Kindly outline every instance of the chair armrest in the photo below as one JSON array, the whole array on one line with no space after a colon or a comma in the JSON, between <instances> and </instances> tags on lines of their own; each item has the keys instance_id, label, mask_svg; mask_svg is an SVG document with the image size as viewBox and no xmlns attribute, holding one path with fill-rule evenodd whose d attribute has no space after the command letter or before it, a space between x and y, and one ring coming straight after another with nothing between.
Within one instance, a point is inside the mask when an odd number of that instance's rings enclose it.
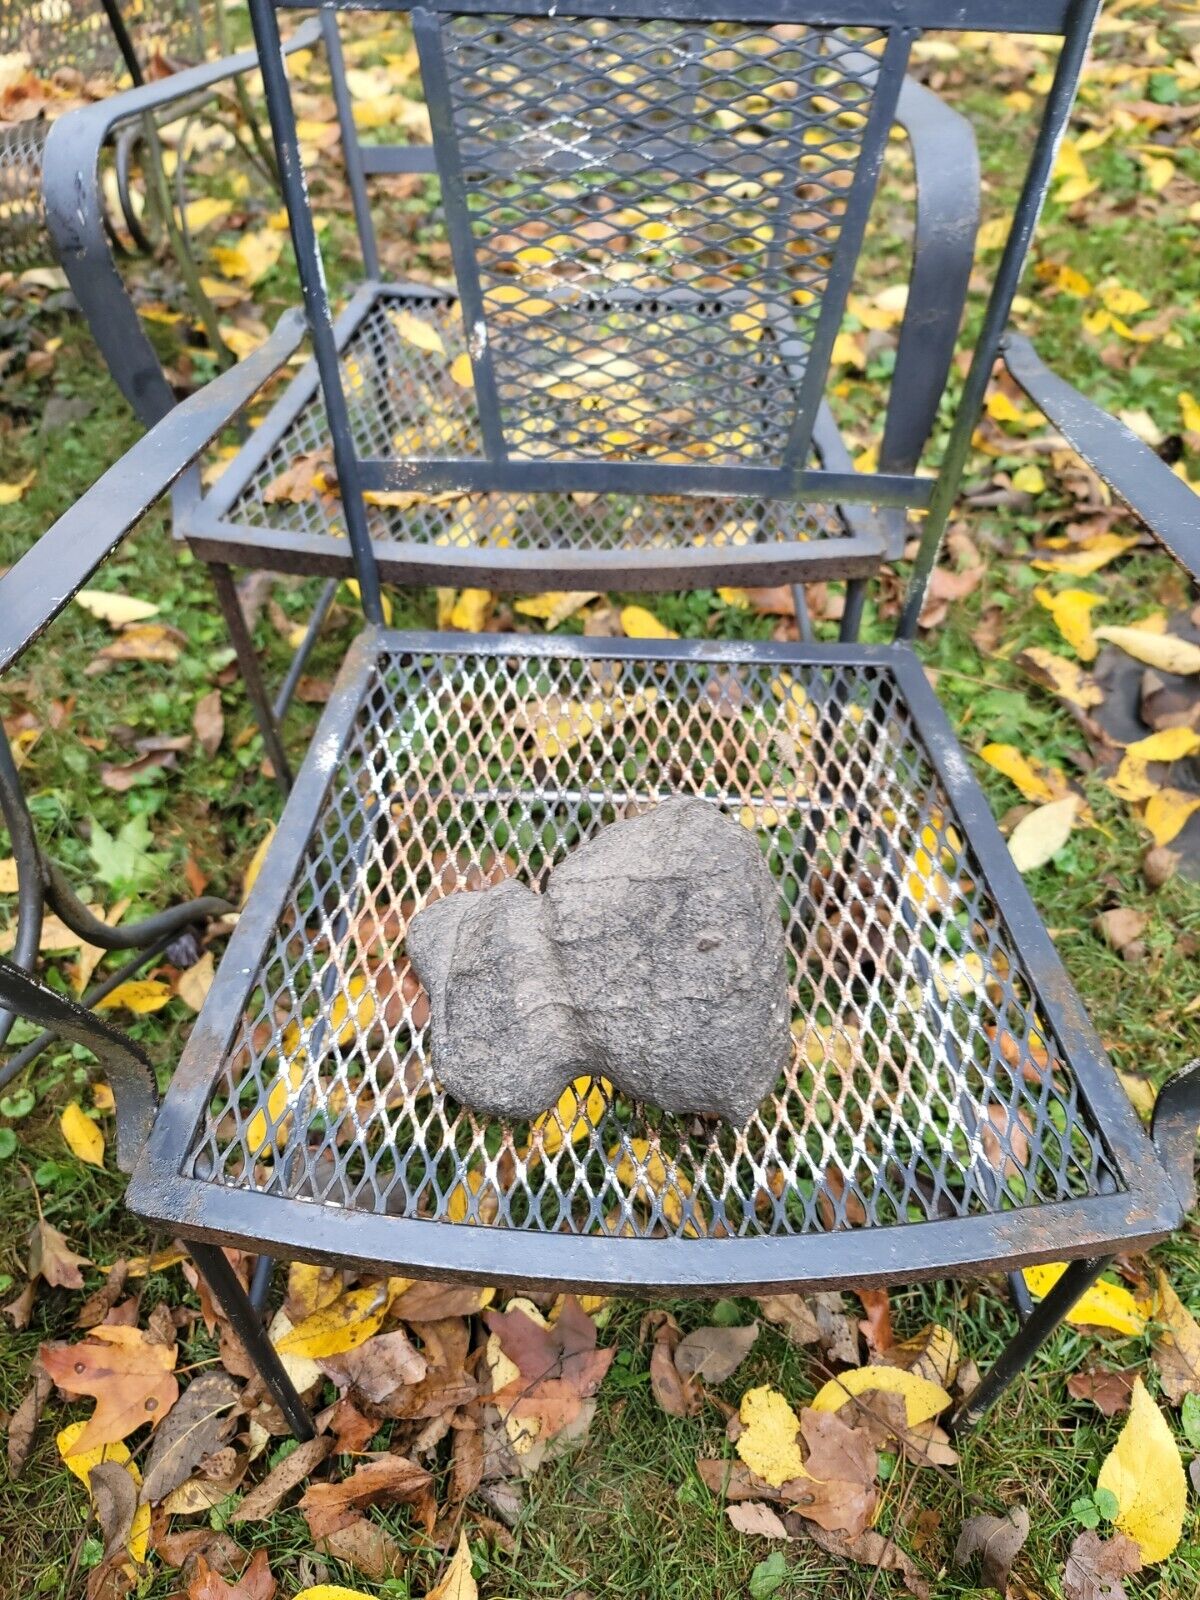
<instances>
[{"instance_id":1,"label":"chair armrest","mask_svg":"<svg viewBox=\"0 0 1200 1600\"><path fill-rule=\"evenodd\" d=\"M106 472L79 499L0 580L0 673L14 663L62 610L139 520L294 352L304 338L306 325L299 309L286 311L267 340L247 357L181 402Z\"/></svg>"},{"instance_id":2,"label":"chair armrest","mask_svg":"<svg viewBox=\"0 0 1200 1600\"><path fill-rule=\"evenodd\" d=\"M1191 576L1200 582L1200 497L1124 424L1095 405L1043 363L1026 337L1010 332L1000 350L1007 369L1021 389L1105 483L1124 500Z\"/></svg>"},{"instance_id":3,"label":"chair armrest","mask_svg":"<svg viewBox=\"0 0 1200 1600\"><path fill-rule=\"evenodd\" d=\"M914 471L934 425L954 353L966 298L980 217L980 165L974 131L968 120L915 80L906 77L899 96L896 119L909 138L916 180L916 229L907 303L900 334L878 470L906 474Z\"/></svg>"},{"instance_id":4,"label":"chair armrest","mask_svg":"<svg viewBox=\"0 0 1200 1600\"><path fill-rule=\"evenodd\" d=\"M149 113L153 114L257 67L257 54L250 50L187 70L151 84L140 86L59 117L46 138L42 181L46 222L58 259L114 379L141 422L150 428L174 406L174 394L118 272L106 227L99 167L102 149L116 128ZM289 38L284 48L290 53L320 40L319 19L306 20Z\"/></svg>"}]
</instances>

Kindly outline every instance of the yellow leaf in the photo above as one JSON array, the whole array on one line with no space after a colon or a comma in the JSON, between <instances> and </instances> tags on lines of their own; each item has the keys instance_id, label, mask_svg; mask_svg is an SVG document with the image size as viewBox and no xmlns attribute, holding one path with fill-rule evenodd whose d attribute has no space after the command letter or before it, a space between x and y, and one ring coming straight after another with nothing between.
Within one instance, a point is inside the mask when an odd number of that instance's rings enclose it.
<instances>
[{"instance_id":1,"label":"yellow leaf","mask_svg":"<svg viewBox=\"0 0 1200 1600\"><path fill-rule=\"evenodd\" d=\"M0 482L0 506L13 504L19 501L36 480L38 470L32 469L22 478L14 481Z\"/></svg>"},{"instance_id":2,"label":"yellow leaf","mask_svg":"<svg viewBox=\"0 0 1200 1600\"><path fill-rule=\"evenodd\" d=\"M248 899L256 881L275 835L275 825L272 821L268 827L267 831L257 847L246 869L243 879L242 897L243 903Z\"/></svg>"},{"instance_id":3,"label":"yellow leaf","mask_svg":"<svg viewBox=\"0 0 1200 1600\"><path fill-rule=\"evenodd\" d=\"M1200 434L1200 402L1189 392L1183 391L1177 397L1182 417L1183 426L1186 431Z\"/></svg>"},{"instance_id":4,"label":"yellow leaf","mask_svg":"<svg viewBox=\"0 0 1200 1600\"><path fill-rule=\"evenodd\" d=\"M301 1262L294 1262L289 1265L287 1277L287 1303L306 1316L333 1303L342 1291L343 1284L340 1272L330 1270L320 1266Z\"/></svg>"},{"instance_id":5,"label":"yellow leaf","mask_svg":"<svg viewBox=\"0 0 1200 1600\"><path fill-rule=\"evenodd\" d=\"M1059 555L1039 557L1031 561L1031 566L1037 570L1062 573L1077 577L1089 576L1141 542L1137 536L1126 537L1107 532Z\"/></svg>"},{"instance_id":6,"label":"yellow leaf","mask_svg":"<svg viewBox=\"0 0 1200 1600\"><path fill-rule=\"evenodd\" d=\"M609 1162L615 1167L615 1180L632 1199L652 1206L656 1201L665 1219L689 1237L698 1237L699 1231L691 1219L684 1224L685 1202L692 1199L692 1185L673 1163L669 1166L659 1149L645 1139L631 1138L624 1147L619 1147L608 1153Z\"/></svg>"},{"instance_id":7,"label":"yellow leaf","mask_svg":"<svg viewBox=\"0 0 1200 1600\"><path fill-rule=\"evenodd\" d=\"M882 1366L867 1366L849 1370L828 1381L819 1391L811 1403L811 1409L826 1412L836 1412L852 1398L874 1391L903 1395L905 1402L908 1427L916 1427L934 1417L951 1404L951 1396L940 1385L912 1370Z\"/></svg>"},{"instance_id":8,"label":"yellow leaf","mask_svg":"<svg viewBox=\"0 0 1200 1600\"><path fill-rule=\"evenodd\" d=\"M612 1089L607 1080L580 1076L561 1094L554 1112L544 1112L533 1122L531 1129L534 1143L540 1133L541 1147L546 1154L553 1155L562 1147L566 1129L572 1144L588 1137L591 1130L599 1127L611 1100Z\"/></svg>"},{"instance_id":9,"label":"yellow leaf","mask_svg":"<svg viewBox=\"0 0 1200 1600\"><path fill-rule=\"evenodd\" d=\"M169 984L155 979L128 980L120 985L106 996L95 1002L95 1009L127 1009L137 1015L151 1014L160 1010L172 999L172 990Z\"/></svg>"},{"instance_id":10,"label":"yellow leaf","mask_svg":"<svg viewBox=\"0 0 1200 1600\"><path fill-rule=\"evenodd\" d=\"M473 369L469 354L463 352L454 359L449 368L449 373L452 381L461 386L467 388L473 387Z\"/></svg>"},{"instance_id":11,"label":"yellow leaf","mask_svg":"<svg viewBox=\"0 0 1200 1600\"><path fill-rule=\"evenodd\" d=\"M105 1142L102 1132L77 1102L71 1102L63 1111L60 1118L60 1127L67 1145L77 1158L89 1164L102 1168L104 1164Z\"/></svg>"},{"instance_id":12,"label":"yellow leaf","mask_svg":"<svg viewBox=\"0 0 1200 1600\"><path fill-rule=\"evenodd\" d=\"M1114 1447L1100 1468L1096 1489L1108 1489L1116 1498L1119 1508L1114 1520L1115 1527L1137 1543L1144 1563L1154 1564L1168 1557L1180 1542L1186 1511L1187 1483L1179 1451L1165 1417L1150 1397L1140 1377L1134 1383L1129 1415Z\"/></svg>"},{"instance_id":13,"label":"yellow leaf","mask_svg":"<svg viewBox=\"0 0 1200 1600\"><path fill-rule=\"evenodd\" d=\"M181 973L176 983L176 993L193 1011L198 1012L201 1008L215 977L215 961L212 951L206 951L198 961Z\"/></svg>"},{"instance_id":14,"label":"yellow leaf","mask_svg":"<svg viewBox=\"0 0 1200 1600\"><path fill-rule=\"evenodd\" d=\"M148 601L120 594L97 590L79 590L74 597L74 601L92 615L116 628L146 619L158 613L158 605Z\"/></svg>"},{"instance_id":15,"label":"yellow leaf","mask_svg":"<svg viewBox=\"0 0 1200 1600\"><path fill-rule=\"evenodd\" d=\"M549 628L553 628L598 597L598 591L551 591L516 601L513 608L518 614L544 621Z\"/></svg>"},{"instance_id":16,"label":"yellow leaf","mask_svg":"<svg viewBox=\"0 0 1200 1600\"><path fill-rule=\"evenodd\" d=\"M1041 494L1047 485L1041 468L1035 464L1028 464L1020 468L1012 474L1012 487L1021 492L1033 495Z\"/></svg>"},{"instance_id":17,"label":"yellow leaf","mask_svg":"<svg viewBox=\"0 0 1200 1600\"><path fill-rule=\"evenodd\" d=\"M1018 407L1002 390L994 389L989 393L986 403L987 414L994 420L1007 424L1027 426L1036 422L1038 418L1036 413Z\"/></svg>"},{"instance_id":18,"label":"yellow leaf","mask_svg":"<svg viewBox=\"0 0 1200 1600\"><path fill-rule=\"evenodd\" d=\"M450 614L449 623L451 628L477 633L483 631L494 596L489 591L478 589L466 589L459 592Z\"/></svg>"},{"instance_id":19,"label":"yellow leaf","mask_svg":"<svg viewBox=\"0 0 1200 1600\"><path fill-rule=\"evenodd\" d=\"M760 1386L747 1391L740 1402L739 1417L743 1429L734 1445L738 1454L749 1469L775 1489L793 1479L809 1476L804 1469L802 1453L798 1441L799 1421L781 1391L768 1386Z\"/></svg>"},{"instance_id":20,"label":"yellow leaf","mask_svg":"<svg viewBox=\"0 0 1200 1600\"><path fill-rule=\"evenodd\" d=\"M1123 286L1116 282L1109 282L1100 286L1100 296L1106 308L1115 315L1123 317L1137 314L1150 308L1150 303L1139 291Z\"/></svg>"},{"instance_id":21,"label":"yellow leaf","mask_svg":"<svg viewBox=\"0 0 1200 1600\"><path fill-rule=\"evenodd\" d=\"M269 231L244 234L234 247L218 246L211 252L222 276L253 286L267 276L277 264L284 248L285 238L281 233Z\"/></svg>"},{"instance_id":22,"label":"yellow leaf","mask_svg":"<svg viewBox=\"0 0 1200 1600\"><path fill-rule=\"evenodd\" d=\"M1143 1307L1125 1287L1101 1279L1085 1291L1066 1315L1066 1320L1074 1326L1104 1327L1131 1337L1142 1333L1147 1325ZM1048 1294L1066 1270L1066 1264L1054 1263L1024 1269L1023 1276L1030 1293L1039 1299Z\"/></svg>"},{"instance_id":23,"label":"yellow leaf","mask_svg":"<svg viewBox=\"0 0 1200 1600\"><path fill-rule=\"evenodd\" d=\"M268 1094L266 1111L257 1110L251 1118L246 1129L247 1150L252 1158L258 1156L271 1138L278 1147L286 1143L289 1129L285 1116L290 1100L298 1093L304 1077L304 1060L301 1052L287 1063L286 1078L282 1068Z\"/></svg>"},{"instance_id":24,"label":"yellow leaf","mask_svg":"<svg viewBox=\"0 0 1200 1600\"><path fill-rule=\"evenodd\" d=\"M717 591L719 597L724 604L739 609L748 609L751 603L749 594L744 588L734 587L719 587Z\"/></svg>"},{"instance_id":25,"label":"yellow leaf","mask_svg":"<svg viewBox=\"0 0 1200 1600\"><path fill-rule=\"evenodd\" d=\"M391 626L393 618L393 606L390 598L386 593L382 593L380 597L382 614L385 625ZM345 586L354 598L361 604L361 590L357 579L345 579ZM385 491L375 497L375 503L385 503ZM301 628L298 632L299 636L296 641L297 647L303 638L305 629Z\"/></svg>"},{"instance_id":26,"label":"yellow leaf","mask_svg":"<svg viewBox=\"0 0 1200 1600\"><path fill-rule=\"evenodd\" d=\"M107 1461L124 1466L139 1489L143 1479L124 1442L112 1442L81 1452L74 1452L73 1447L88 1424L85 1420L69 1424L57 1434L56 1443L63 1464L91 1493L90 1474L94 1467ZM148 1503L138 1505L134 1515L126 1548L132 1560L139 1565L146 1560L152 1508Z\"/></svg>"},{"instance_id":27,"label":"yellow leaf","mask_svg":"<svg viewBox=\"0 0 1200 1600\"><path fill-rule=\"evenodd\" d=\"M1065 845L1075 824L1080 804L1079 798L1072 795L1037 807L1021 819L1010 835L1008 842L1010 854L1019 871L1025 873L1036 870L1049 862Z\"/></svg>"},{"instance_id":28,"label":"yellow leaf","mask_svg":"<svg viewBox=\"0 0 1200 1600\"><path fill-rule=\"evenodd\" d=\"M1059 770L1035 758L1026 757L1015 745L1001 743L989 743L981 749L980 756L983 761L1008 778L1028 801L1043 803L1064 798L1068 791L1066 780Z\"/></svg>"},{"instance_id":29,"label":"yellow leaf","mask_svg":"<svg viewBox=\"0 0 1200 1600\"><path fill-rule=\"evenodd\" d=\"M1104 597L1079 589L1069 589L1056 594L1040 586L1034 590L1034 598L1050 612L1056 625L1066 641L1084 661L1094 660L1098 652L1089 614L1096 607L1104 604Z\"/></svg>"},{"instance_id":30,"label":"yellow leaf","mask_svg":"<svg viewBox=\"0 0 1200 1600\"><path fill-rule=\"evenodd\" d=\"M627 637L641 639L652 638L675 639L678 635L659 621L649 610L637 605L630 605L622 608L620 615L621 626Z\"/></svg>"},{"instance_id":31,"label":"yellow leaf","mask_svg":"<svg viewBox=\"0 0 1200 1600\"><path fill-rule=\"evenodd\" d=\"M1002 249L1007 240L1012 222L1006 215L988 221L982 224L977 233L976 242L980 252L990 252Z\"/></svg>"},{"instance_id":32,"label":"yellow leaf","mask_svg":"<svg viewBox=\"0 0 1200 1600\"><path fill-rule=\"evenodd\" d=\"M393 314L391 321L400 337L417 348L444 357L446 353L443 340L436 327L429 321L406 309L401 309Z\"/></svg>"},{"instance_id":33,"label":"yellow leaf","mask_svg":"<svg viewBox=\"0 0 1200 1600\"><path fill-rule=\"evenodd\" d=\"M1200 646L1170 634L1154 635L1135 627L1110 627L1095 630L1095 638L1113 643L1134 659L1163 672L1185 675L1200 674Z\"/></svg>"},{"instance_id":34,"label":"yellow leaf","mask_svg":"<svg viewBox=\"0 0 1200 1600\"><path fill-rule=\"evenodd\" d=\"M1144 168L1150 187L1155 193L1159 193L1168 185L1175 174L1175 165L1167 156L1146 159L1144 163Z\"/></svg>"},{"instance_id":35,"label":"yellow leaf","mask_svg":"<svg viewBox=\"0 0 1200 1600\"><path fill-rule=\"evenodd\" d=\"M465 1531L461 1531L457 1549L444 1578L429 1593L425 1600L478 1600L478 1589L472 1574L472 1558Z\"/></svg>"},{"instance_id":36,"label":"yellow leaf","mask_svg":"<svg viewBox=\"0 0 1200 1600\"><path fill-rule=\"evenodd\" d=\"M360 1590L348 1588L337 1584L323 1583L298 1591L294 1600L374 1600L376 1598Z\"/></svg>"},{"instance_id":37,"label":"yellow leaf","mask_svg":"<svg viewBox=\"0 0 1200 1600\"><path fill-rule=\"evenodd\" d=\"M1024 650L1018 659L1020 664L1036 669L1035 676L1058 697L1085 710L1103 702L1103 692L1090 676L1076 663L1035 645Z\"/></svg>"},{"instance_id":38,"label":"yellow leaf","mask_svg":"<svg viewBox=\"0 0 1200 1600\"><path fill-rule=\"evenodd\" d=\"M331 1303L305 1318L281 1339L277 1347L280 1354L302 1356L316 1360L344 1353L362 1344L382 1326L394 1296L387 1281L347 1290Z\"/></svg>"},{"instance_id":39,"label":"yellow leaf","mask_svg":"<svg viewBox=\"0 0 1200 1600\"><path fill-rule=\"evenodd\" d=\"M219 199L212 197L203 197L188 203L184 209L184 217L187 229L191 232L196 232L228 216L234 207L232 201Z\"/></svg>"},{"instance_id":40,"label":"yellow leaf","mask_svg":"<svg viewBox=\"0 0 1200 1600\"><path fill-rule=\"evenodd\" d=\"M1200 796L1172 787L1165 787L1149 797L1142 819L1151 832L1156 845L1167 845L1173 841L1194 813L1200 809Z\"/></svg>"},{"instance_id":41,"label":"yellow leaf","mask_svg":"<svg viewBox=\"0 0 1200 1600\"><path fill-rule=\"evenodd\" d=\"M1169 762L1196 754L1200 749L1200 733L1186 727L1171 727L1159 731L1126 746L1126 754L1147 762L1154 761Z\"/></svg>"}]
</instances>

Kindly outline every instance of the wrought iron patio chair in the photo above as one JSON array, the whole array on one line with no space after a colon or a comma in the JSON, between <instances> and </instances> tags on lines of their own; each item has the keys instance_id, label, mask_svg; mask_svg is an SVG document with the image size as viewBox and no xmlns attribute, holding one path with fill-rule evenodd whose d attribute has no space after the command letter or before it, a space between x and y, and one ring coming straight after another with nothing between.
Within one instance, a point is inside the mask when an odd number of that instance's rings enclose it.
<instances>
[{"instance_id":1,"label":"wrought iron patio chair","mask_svg":"<svg viewBox=\"0 0 1200 1600\"><path fill-rule=\"evenodd\" d=\"M177 512L176 529L210 567L275 774L286 789L291 773L279 726L340 579L353 574L350 538L371 538L383 580L521 590L533 577L569 589L669 589L706 582L793 582L802 630L808 637L803 582L829 575L850 580L842 636L856 633L865 576L902 549L908 521L896 505L785 500L747 481L715 418L663 437L655 473L666 492L611 490L589 499L541 486L523 467L478 486L475 461L438 480L438 495L375 494L348 515L336 492L291 500L271 487L297 457L336 450L315 361L307 363L212 489ZM803 163L811 172L773 242L754 249L732 279L723 266L670 290L660 313L652 295L638 291L615 332L641 382L652 369L655 344L692 345L719 384L732 382L752 349L780 351L780 360L760 360L754 430L768 450L781 447L788 363L803 364L799 343L759 333L756 317L784 317L779 253L839 249L824 303L839 307L846 292L884 141L893 121L909 143L917 188L909 293L896 356L897 376L880 450L881 473L911 479L932 430L960 326L979 221L979 172L971 124L901 70L882 85L868 146L858 144L856 104L870 105L878 63L848 36L830 33L808 51L779 38L778 81L797 71L806 93L827 87L840 102L804 124L804 137L848 123L846 141L801 154L798 128L751 151L716 136L710 161L728 163L723 182L738 194L778 175L773 164ZM485 360L465 386L448 374L455 356L465 356L481 293L471 276L450 292L382 278L371 203L371 181L403 174L429 173L441 190L458 260L464 246L456 188L463 181L446 127L442 70L423 46L421 82L439 133L432 146L366 142L356 126L335 12L326 10L322 20L364 277L333 331L346 375L347 427L362 451L382 455L399 429L412 431L414 456L436 457L439 433L453 432L467 455L490 450L501 421ZM681 141L679 181L695 195L715 130L702 104L715 45L699 26L646 53L632 33L613 41L604 71L632 52L624 70L638 79L612 102L612 132L640 118L642 143ZM237 566L330 576L282 687L269 695L229 570ZM553 210L526 196L511 200L510 246L491 261L490 293L513 293L525 257L545 257ZM609 172L607 195L627 195L638 216L624 240L660 258L671 191L662 175L650 183ZM852 460L828 405L820 405L808 439L788 442L789 459L817 459L834 474L850 474ZM587 117L604 117L609 88L598 63L568 64L562 91ZM671 493L668 460L713 449L706 497L682 499ZM594 217L574 251L580 286L601 287ZM671 295L696 297L698 286L715 298L689 330L667 311ZM657 394L623 425L641 434L672 407ZM520 94L497 114L525 119L536 136L539 114ZM408 317L425 324L446 355L404 338ZM681 406L692 404L691 378L680 373L671 390ZM753 225L727 198L726 221L753 236ZM810 293L807 267L790 275L789 294ZM755 286L775 273L776 300L758 301ZM769 194L755 225L764 227L780 197ZM525 369L520 376L546 397L545 379ZM834 309L823 319L821 341L833 341ZM511 46L514 71L524 47L518 37ZM837 185L853 171L856 183L845 195ZM565 144L551 164L565 172ZM596 183L591 203L607 197Z\"/></svg>"},{"instance_id":2,"label":"wrought iron patio chair","mask_svg":"<svg viewBox=\"0 0 1200 1600\"><path fill-rule=\"evenodd\" d=\"M94 1044L134 1086L122 1111L122 1159L142 1147L128 1195L135 1212L183 1236L295 1432L312 1426L263 1329L264 1269L247 1296L220 1245L281 1257L490 1283L703 1294L855 1287L1002 1271L1012 1275L1020 1328L954 1420L976 1422L1119 1249L1146 1247L1172 1232L1193 1202L1200 1061L1162 1088L1148 1137L1097 1041L910 643L996 355L1046 414L1132 505L1193 576L1200 576L1200 502L1150 449L1045 370L1025 341L1003 334L1098 8L1094 0L1010 0L1004 26L1064 36L1053 84L928 509L898 637L889 644L778 644L402 633L380 623L377 553L360 517L348 530L367 623L348 656L154 1126L147 1069L105 1029ZM788 943L796 1050L788 1071L742 1130L625 1101L601 1081L578 1086L534 1122L509 1126L453 1102L438 1085L426 1052L427 1003L402 953L406 922L430 898L514 872L531 881L602 824L679 793L700 795L752 827L777 878ZM0 671L22 654L144 513L294 351L302 333L291 313L260 350L174 410L0 581ZM637 20L615 23L596 0L529 1L486 23L459 4L423 15L427 53L471 41L467 86L485 85L492 47L635 28L658 50L678 14L737 59L773 22L727 20L721 3L637 5ZM344 418L337 351L303 190L271 0L252 4L327 408ZM996 23L996 8L912 0L902 10L847 0L837 10L787 0L788 44L837 22L871 27L885 45L878 92L900 72L916 28ZM753 492L908 501L889 473L857 482L778 459L773 480L752 466ZM336 425L342 490L445 482L463 463L362 461ZM4 965L0 1001L74 1037L88 1037L88 1015ZM538 487L621 492L606 460L534 456ZM470 354L508 395L507 357L536 358L487 320ZM1045 1298L1032 1305L1016 1268L1057 1259L1071 1263ZM673 463L617 463L639 491L665 465L673 494L688 492ZM473 491L520 463L482 452L468 462ZM528 415L519 392L496 412L502 438ZM445 108L473 119L473 95L461 88Z\"/></svg>"}]
</instances>

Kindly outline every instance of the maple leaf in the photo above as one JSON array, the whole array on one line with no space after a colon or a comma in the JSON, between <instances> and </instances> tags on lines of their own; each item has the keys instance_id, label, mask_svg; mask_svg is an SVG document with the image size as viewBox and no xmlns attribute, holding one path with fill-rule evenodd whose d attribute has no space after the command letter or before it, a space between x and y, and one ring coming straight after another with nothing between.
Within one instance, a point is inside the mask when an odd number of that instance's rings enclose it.
<instances>
[{"instance_id":1,"label":"maple leaf","mask_svg":"<svg viewBox=\"0 0 1200 1600\"><path fill-rule=\"evenodd\" d=\"M276 1590L276 1580L270 1572L266 1550L259 1549L254 1554L248 1566L239 1579L231 1583L210 1567L203 1554L196 1556L195 1570L186 1592L188 1600L272 1600Z\"/></svg>"},{"instance_id":2,"label":"maple leaf","mask_svg":"<svg viewBox=\"0 0 1200 1600\"><path fill-rule=\"evenodd\" d=\"M497 1337L505 1355L517 1368L520 1375L491 1396L494 1404L515 1416L538 1418L542 1435L547 1437L562 1430L579 1416L583 1400L596 1392L615 1355L615 1347L596 1349L597 1328L573 1296L567 1296L556 1323L544 1328L519 1309L485 1314L489 1330Z\"/></svg>"},{"instance_id":3,"label":"maple leaf","mask_svg":"<svg viewBox=\"0 0 1200 1600\"><path fill-rule=\"evenodd\" d=\"M121 1440L147 1422L157 1425L176 1401L179 1391L174 1372L177 1347L150 1343L141 1329L128 1327L100 1326L82 1343L42 1345L40 1356L43 1366L58 1387L70 1395L92 1395L97 1406L74 1448L81 1452Z\"/></svg>"}]
</instances>

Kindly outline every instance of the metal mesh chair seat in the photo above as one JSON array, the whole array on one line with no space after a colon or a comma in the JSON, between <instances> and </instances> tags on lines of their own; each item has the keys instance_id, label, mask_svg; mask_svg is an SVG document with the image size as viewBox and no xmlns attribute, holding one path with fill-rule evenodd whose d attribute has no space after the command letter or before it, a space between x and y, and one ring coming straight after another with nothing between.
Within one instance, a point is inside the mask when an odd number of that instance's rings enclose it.
<instances>
[{"instance_id":1,"label":"metal mesh chair seat","mask_svg":"<svg viewBox=\"0 0 1200 1600\"><path fill-rule=\"evenodd\" d=\"M897 529L831 505L740 496L449 490L366 492L370 535L384 545L381 561L388 568L387 543L410 544L454 558L505 567L504 551L597 553L619 558L689 550L741 552L749 547L854 540L858 557L875 563L897 550ZM449 454L481 460L484 454L463 325L456 296L418 289L380 288L365 291L343 320L341 364L356 447L363 456L396 452L420 462ZM278 559L322 548L328 561L350 568L351 556L333 462L331 433L314 366L297 377L218 481L199 515L188 519L187 530L205 552L219 553L218 539L255 546L261 555L268 539ZM640 393L656 383L652 346L643 347L633 390ZM824 416L819 441L827 451L841 448L828 415ZM509 573L509 585L522 580L519 566ZM833 545L827 557L836 564L841 546Z\"/></svg>"},{"instance_id":2,"label":"metal mesh chair seat","mask_svg":"<svg viewBox=\"0 0 1200 1600\"><path fill-rule=\"evenodd\" d=\"M49 125L41 118L32 118L0 129L0 271L21 271L50 257L50 249L45 224L42 178L44 147Z\"/></svg>"},{"instance_id":3,"label":"metal mesh chair seat","mask_svg":"<svg viewBox=\"0 0 1200 1600\"><path fill-rule=\"evenodd\" d=\"M575 1240L571 1273L591 1282L609 1275L602 1239L680 1240L660 1270L732 1284L756 1273L743 1247L771 1245L775 1274L800 1279L816 1239L851 1227L880 1240L899 1224L922 1223L920 1266L944 1263L949 1248L986 1261L1001 1237L1040 1252L1078 1244L1139 1186L1137 1124L1082 1015L915 659L904 647L797 648L501 637L465 641L368 631L352 651L160 1119L175 1168L153 1194L154 1215L237 1234L239 1214L303 1249L303 1215L320 1206L322 1237L355 1256L455 1262L459 1248L425 1231L488 1224L489 1246L462 1244L494 1277L554 1275L553 1257L524 1257L518 1236ZM778 883L790 957L795 1050L790 1068L744 1130L630 1103L603 1082L580 1082L535 1123L510 1126L457 1105L437 1085L426 1051L427 1001L403 954L407 921L429 899L517 874L530 885L599 826L675 794L701 795L755 831Z\"/></svg>"}]
</instances>

